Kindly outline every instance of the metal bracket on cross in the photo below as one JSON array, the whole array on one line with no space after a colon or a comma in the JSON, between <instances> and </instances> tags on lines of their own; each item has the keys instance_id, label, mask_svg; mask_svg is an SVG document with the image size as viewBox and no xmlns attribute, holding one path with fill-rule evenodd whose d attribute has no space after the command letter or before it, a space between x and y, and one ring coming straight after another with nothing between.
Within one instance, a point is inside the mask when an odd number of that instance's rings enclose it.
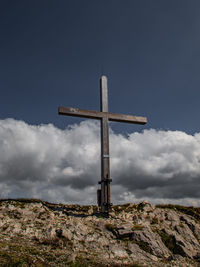
<instances>
[{"instance_id":1,"label":"metal bracket on cross","mask_svg":"<svg viewBox=\"0 0 200 267\"><path fill-rule=\"evenodd\" d=\"M98 184L107 183L111 183L112 181L112 179L102 179L102 180L98 182Z\"/></svg>"}]
</instances>

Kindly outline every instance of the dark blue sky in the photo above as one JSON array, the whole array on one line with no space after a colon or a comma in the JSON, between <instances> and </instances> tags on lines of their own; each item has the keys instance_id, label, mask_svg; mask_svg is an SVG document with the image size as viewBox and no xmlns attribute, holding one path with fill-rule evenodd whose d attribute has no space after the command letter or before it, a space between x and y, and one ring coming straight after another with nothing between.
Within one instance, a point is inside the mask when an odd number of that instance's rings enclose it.
<instances>
[{"instance_id":1,"label":"dark blue sky","mask_svg":"<svg viewBox=\"0 0 200 267\"><path fill-rule=\"evenodd\" d=\"M113 129L117 132L129 132L151 128L169 130L181 130L192 134L200 131L200 124L198 119L200 91L200 2L196 0L187 1L183 0L151 0L125 0L67 0L53 1L49 0L19 1L2 0L0 6L0 119L9 118L21 119L30 124L52 123L63 129L66 125L81 121L74 118L59 116L56 111L59 105L92 109L99 109L99 79L102 73L108 76L109 94L109 110L113 112L143 116L147 116L149 123L145 126L138 126L119 124L113 124Z\"/></svg>"}]
</instances>

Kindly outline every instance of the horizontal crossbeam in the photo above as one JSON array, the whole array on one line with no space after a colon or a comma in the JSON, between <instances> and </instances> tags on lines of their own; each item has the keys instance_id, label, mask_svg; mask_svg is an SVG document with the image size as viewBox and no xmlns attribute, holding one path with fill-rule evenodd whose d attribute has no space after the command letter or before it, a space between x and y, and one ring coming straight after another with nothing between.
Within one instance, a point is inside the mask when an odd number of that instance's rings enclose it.
<instances>
[{"instance_id":1,"label":"horizontal crossbeam","mask_svg":"<svg viewBox=\"0 0 200 267\"><path fill-rule=\"evenodd\" d=\"M99 119L106 118L110 121L115 121L127 123L140 124L146 124L147 122L147 118L145 117L143 117L128 115L119 114L107 112L101 112L89 110L81 109L77 108L65 107L59 107L58 112L61 115L71 116L87 118L94 119Z\"/></svg>"}]
</instances>

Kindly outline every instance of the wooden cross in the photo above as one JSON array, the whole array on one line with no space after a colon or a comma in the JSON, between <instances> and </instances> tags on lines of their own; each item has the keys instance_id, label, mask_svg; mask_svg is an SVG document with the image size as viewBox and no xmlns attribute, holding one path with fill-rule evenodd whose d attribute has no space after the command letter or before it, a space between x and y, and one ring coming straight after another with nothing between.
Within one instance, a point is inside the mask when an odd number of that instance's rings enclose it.
<instances>
[{"instance_id":1,"label":"wooden cross","mask_svg":"<svg viewBox=\"0 0 200 267\"><path fill-rule=\"evenodd\" d=\"M108 112L108 98L107 77L103 75L100 80L100 88L101 100L100 98L101 111L95 111L75 108L67 107L59 107L58 112L61 115L73 116L100 120L101 124L101 181L98 183L101 184L101 189L98 189L97 192L98 205L101 206L101 212L108 214L110 209L111 204L110 187L110 182L112 181L110 178L110 167L109 144L109 128L108 121L115 121L128 123L139 124L146 124L147 122L146 117L140 117L129 115L117 114Z\"/></svg>"}]
</instances>

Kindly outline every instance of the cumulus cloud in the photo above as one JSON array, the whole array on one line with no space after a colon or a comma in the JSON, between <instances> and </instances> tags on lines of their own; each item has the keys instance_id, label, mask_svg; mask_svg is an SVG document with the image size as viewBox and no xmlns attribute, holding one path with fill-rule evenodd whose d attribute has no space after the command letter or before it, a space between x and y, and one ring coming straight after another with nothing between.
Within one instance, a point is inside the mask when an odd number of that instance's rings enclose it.
<instances>
[{"instance_id":1,"label":"cumulus cloud","mask_svg":"<svg viewBox=\"0 0 200 267\"><path fill-rule=\"evenodd\" d=\"M25 122L12 119L0 120L0 198L35 197L50 201L87 204L96 203L96 191L98 187L97 183L100 179L100 133L99 124L90 120L69 126L64 130L58 129L53 124L35 126L26 124ZM180 131L159 131L152 129L140 133L136 132L126 136L116 134L110 129L111 175L113 181L111 185L113 203L134 202L145 200L155 203L174 203L190 205L200 205L200 133L189 135Z\"/></svg>"}]
</instances>

